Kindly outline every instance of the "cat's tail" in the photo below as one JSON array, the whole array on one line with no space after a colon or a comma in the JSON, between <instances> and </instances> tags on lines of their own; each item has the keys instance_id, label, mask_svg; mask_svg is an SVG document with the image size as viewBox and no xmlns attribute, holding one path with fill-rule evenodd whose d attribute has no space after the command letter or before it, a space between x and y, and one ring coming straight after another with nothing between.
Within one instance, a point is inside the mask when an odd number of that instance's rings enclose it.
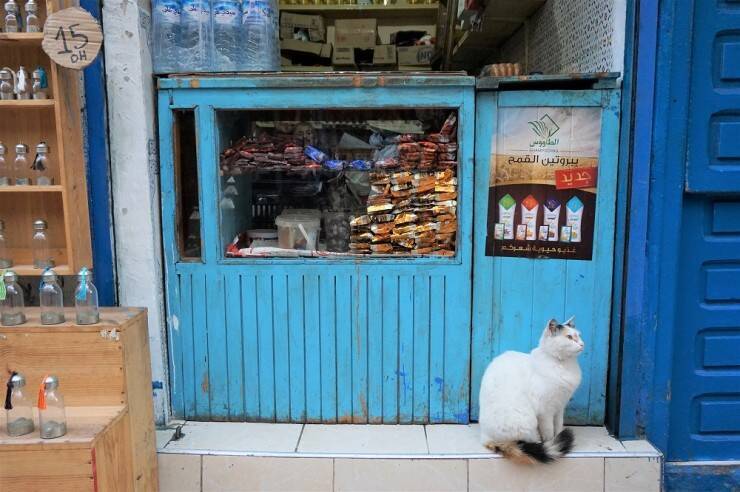
<instances>
[{"instance_id":1,"label":"cat's tail","mask_svg":"<svg viewBox=\"0 0 740 492\"><path fill-rule=\"evenodd\" d=\"M561 431L554 439L544 442L530 442L520 441L504 444L497 447L504 456L516 462L525 464L544 463L551 463L571 451L574 443L574 436L571 429L567 428Z\"/></svg>"}]
</instances>

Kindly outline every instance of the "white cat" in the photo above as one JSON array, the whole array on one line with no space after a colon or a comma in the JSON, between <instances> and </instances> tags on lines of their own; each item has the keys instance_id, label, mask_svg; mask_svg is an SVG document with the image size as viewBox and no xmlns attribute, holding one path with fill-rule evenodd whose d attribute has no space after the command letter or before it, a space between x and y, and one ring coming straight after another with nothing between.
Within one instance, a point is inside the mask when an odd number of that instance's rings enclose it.
<instances>
[{"instance_id":1,"label":"white cat","mask_svg":"<svg viewBox=\"0 0 740 492\"><path fill-rule=\"evenodd\" d=\"M539 341L539 346L528 354L512 351L501 354L490 363L483 376L480 392L480 416L479 420L482 444L492 450L501 452L504 456L516 461L526 463L549 463L570 451L573 445L573 433L563 427L564 408L581 382L581 371L576 358L584 350L584 344L572 318L563 324L553 319L549 321Z\"/></svg>"}]
</instances>

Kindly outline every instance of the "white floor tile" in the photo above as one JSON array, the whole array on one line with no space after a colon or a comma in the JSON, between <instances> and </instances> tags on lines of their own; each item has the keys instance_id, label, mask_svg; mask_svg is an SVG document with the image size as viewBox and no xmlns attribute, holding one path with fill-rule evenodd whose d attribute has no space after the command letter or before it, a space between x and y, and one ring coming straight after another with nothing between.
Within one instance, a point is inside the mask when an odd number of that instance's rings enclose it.
<instances>
[{"instance_id":1,"label":"white floor tile","mask_svg":"<svg viewBox=\"0 0 740 492\"><path fill-rule=\"evenodd\" d=\"M165 447L169 442L175 433L175 429L167 429L163 430L156 430L156 443L157 449L161 449Z\"/></svg>"},{"instance_id":2,"label":"white floor tile","mask_svg":"<svg viewBox=\"0 0 740 492\"><path fill-rule=\"evenodd\" d=\"M307 424L304 429L298 448L298 452L309 453L355 454L427 454L427 449L423 425L313 425Z\"/></svg>"},{"instance_id":3,"label":"white floor tile","mask_svg":"<svg viewBox=\"0 0 740 492\"><path fill-rule=\"evenodd\" d=\"M463 492L467 490L467 465L465 460L442 460L422 459L400 460L372 459L335 459L335 474L334 491L339 492L361 492L392 491L415 492Z\"/></svg>"},{"instance_id":4,"label":"white floor tile","mask_svg":"<svg viewBox=\"0 0 740 492\"><path fill-rule=\"evenodd\" d=\"M331 491L333 486L333 460L329 458L325 459L303 458L273 458L234 456L203 456L203 492L235 492L248 491L271 492L295 492Z\"/></svg>"},{"instance_id":5,"label":"white floor tile","mask_svg":"<svg viewBox=\"0 0 740 492\"><path fill-rule=\"evenodd\" d=\"M566 492L599 492L604 490L604 458L568 458L549 465L518 465L506 459L470 459L469 464L469 492L493 491L500 492L509 491Z\"/></svg>"},{"instance_id":6,"label":"white floor tile","mask_svg":"<svg viewBox=\"0 0 740 492\"><path fill-rule=\"evenodd\" d=\"M444 424L430 425L425 426L429 451L432 454L480 454L485 453L492 454L492 452L480 444L479 431L479 426L476 424L466 425Z\"/></svg>"},{"instance_id":7,"label":"white floor tile","mask_svg":"<svg viewBox=\"0 0 740 492\"><path fill-rule=\"evenodd\" d=\"M158 454L158 466L159 488L161 492L201 492L201 455Z\"/></svg>"},{"instance_id":8,"label":"white floor tile","mask_svg":"<svg viewBox=\"0 0 740 492\"><path fill-rule=\"evenodd\" d=\"M302 424L251 423L189 422L182 428L183 438L169 443L166 449L174 451L185 449L229 451L294 452L298 442Z\"/></svg>"},{"instance_id":9,"label":"white floor tile","mask_svg":"<svg viewBox=\"0 0 740 492\"><path fill-rule=\"evenodd\" d=\"M573 426L569 427L574 431L575 441L574 452L594 452L625 451L624 446L616 439L609 435L605 427L595 427Z\"/></svg>"},{"instance_id":10,"label":"white floor tile","mask_svg":"<svg viewBox=\"0 0 740 492\"><path fill-rule=\"evenodd\" d=\"M605 492L659 492L661 489L661 460L657 458L606 458L605 467Z\"/></svg>"},{"instance_id":11,"label":"white floor tile","mask_svg":"<svg viewBox=\"0 0 740 492\"><path fill-rule=\"evenodd\" d=\"M621 442L627 451L632 452L649 453L660 454L660 452L655 448L646 440L625 440Z\"/></svg>"}]
</instances>

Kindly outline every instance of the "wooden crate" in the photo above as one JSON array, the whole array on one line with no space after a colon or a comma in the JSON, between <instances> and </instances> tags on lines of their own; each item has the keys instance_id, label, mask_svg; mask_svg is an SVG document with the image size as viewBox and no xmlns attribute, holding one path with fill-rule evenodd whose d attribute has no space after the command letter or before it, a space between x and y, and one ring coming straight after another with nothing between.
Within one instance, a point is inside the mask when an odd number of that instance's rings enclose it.
<instances>
[{"instance_id":1,"label":"wooden crate","mask_svg":"<svg viewBox=\"0 0 740 492\"><path fill-rule=\"evenodd\" d=\"M46 219L49 225L50 240L57 273L64 275L72 274L84 266L92 267L92 260L85 165L82 131L82 116L79 89L81 72L61 67L52 62L41 48L43 33L0 33L0 67L9 67L16 71L21 64L31 73L38 66L44 67L49 77L49 100L20 100L0 101L0 140L9 148L5 158L11 162L15 157L15 144L24 143L29 147L29 160L35 156L35 145L44 140L50 146L51 174L54 179L54 186L0 186L0 219L5 221L6 237L14 264L12 268L20 275L40 275L42 269L33 269L31 252L32 222L37 219ZM71 6L72 2L51 0L39 3L40 22L45 22L47 13Z\"/></svg>"},{"instance_id":2,"label":"wooden crate","mask_svg":"<svg viewBox=\"0 0 740 492\"><path fill-rule=\"evenodd\" d=\"M68 322L52 326L40 325L38 309L28 309L28 323L17 327L0 327L0 369L24 373L32 389L47 374L57 374L69 413L69 435L56 440L41 441L36 433L20 438L8 438L3 419L0 423L0 490L30 490L45 489L44 485L57 482L33 482L41 479L32 474L23 480L19 479L19 470L38 471L40 463L52 467L48 472L53 475L57 467L49 461L70 460L79 467L59 467L59 472L70 473L69 486L59 490L94 490L89 486L79 487L85 477L97 486L97 490L157 490L156 452L146 311L142 309L106 308L101 311L101 324L81 326ZM96 459L99 464L93 474L80 474L84 463L92 464ZM59 484L67 484L67 477L48 477L48 481L59 478ZM9 463L26 463L26 459L32 466L19 468ZM111 468L104 465L110 456L117 465ZM67 320L74 320L74 310L67 310ZM107 487L102 484L110 478L117 485ZM80 461L86 455L87 462Z\"/></svg>"}]
</instances>

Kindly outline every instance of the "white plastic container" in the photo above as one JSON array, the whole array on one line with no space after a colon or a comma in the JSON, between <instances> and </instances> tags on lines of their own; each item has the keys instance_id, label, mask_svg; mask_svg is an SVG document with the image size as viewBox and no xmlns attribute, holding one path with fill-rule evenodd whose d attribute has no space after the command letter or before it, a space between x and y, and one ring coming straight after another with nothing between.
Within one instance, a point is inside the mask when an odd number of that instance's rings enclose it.
<instances>
[{"instance_id":1,"label":"white plastic container","mask_svg":"<svg viewBox=\"0 0 740 492\"><path fill-rule=\"evenodd\" d=\"M278 241L280 248L288 249L307 250L316 250L320 229L320 219L313 214L303 214L289 213L288 215L282 214L275 219L275 223L278 229Z\"/></svg>"}]
</instances>

